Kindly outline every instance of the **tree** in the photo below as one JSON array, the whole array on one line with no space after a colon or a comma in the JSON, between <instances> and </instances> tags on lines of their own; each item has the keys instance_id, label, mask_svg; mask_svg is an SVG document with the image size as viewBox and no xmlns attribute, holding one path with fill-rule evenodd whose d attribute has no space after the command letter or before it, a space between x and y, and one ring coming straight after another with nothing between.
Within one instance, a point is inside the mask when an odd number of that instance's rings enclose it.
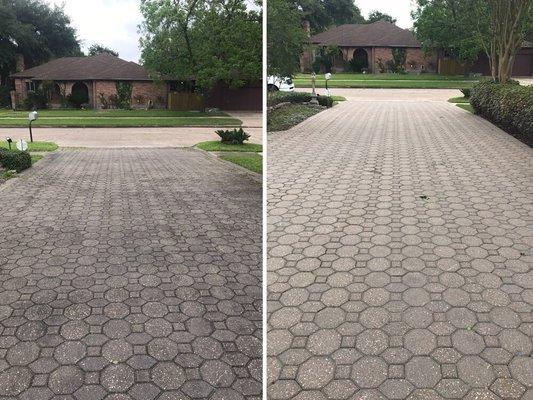
<instances>
[{"instance_id":1,"label":"tree","mask_svg":"<svg viewBox=\"0 0 533 400\"><path fill-rule=\"evenodd\" d=\"M241 0L142 0L141 11L144 17L144 21L141 26L142 63L155 75L170 77L179 80L194 79L197 87L203 92L209 91L217 82L223 82L232 87L239 87L250 81L260 81L262 73L262 19L259 12L247 10L246 2Z\"/></svg>"},{"instance_id":2,"label":"tree","mask_svg":"<svg viewBox=\"0 0 533 400\"><path fill-rule=\"evenodd\" d=\"M493 80L505 83L510 78L516 55L533 24L532 7L532 0L417 0L417 8L412 14L414 21L415 34L426 51L437 51L456 58L467 65L476 60L481 52L485 52L488 58Z\"/></svg>"},{"instance_id":3,"label":"tree","mask_svg":"<svg viewBox=\"0 0 533 400\"><path fill-rule=\"evenodd\" d=\"M300 57L303 51L303 45L305 38L304 30L301 25L301 20L300 15L293 2L289 0L269 0L268 4L267 27L267 67L269 75L286 76L292 76L299 69L300 63Z\"/></svg>"},{"instance_id":4,"label":"tree","mask_svg":"<svg viewBox=\"0 0 533 400\"><path fill-rule=\"evenodd\" d=\"M77 56L82 54L75 30L70 24L70 19L64 12L62 8L57 7L52 8L41 0L0 0L0 62L0 84L6 83L10 74L16 71L16 54L23 55L27 67L33 67L54 58L66 56Z\"/></svg>"},{"instance_id":5,"label":"tree","mask_svg":"<svg viewBox=\"0 0 533 400\"><path fill-rule=\"evenodd\" d=\"M104 53L107 54L114 55L112 56L119 57L119 53L109 48L99 44L94 43L96 44L91 45L88 50L88 56L93 56Z\"/></svg>"},{"instance_id":6,"label":"tree","mask_svg":"<svg viewBox=\"0 0 533 400\"><path fill-rule=\"evenodd\" d=\"M309 21L312 33L317 33L325 30L334 25L338 25L352 23L364 23L364 18L361 14L360 9L355 5L353 0L293 0L295 6L300 12L302 21Z\"/></svg>"},{"instance_id":7,"label":"tree","mask_svg":"<svg viewBox=\"0 0 533 400\"><path fill-rule=\"evenodd\" d=\"M501 83L505 83L510 79L516 55L531 28L532 12L532 0L486 0L485 2L477 1L475 8L478 22L476 25L479 39L489 59L489 63L493 80Z\"/></svg>"},{"instance_id":8,"label":"tree","mask_svg":"<svg viewBox=\"0 0 533 400\"><path fill-rule=\"evenodd\" d=\"M377 10L372 10L374 11L371 11L367 19L367 23L371 23L376 22L382 20L395 24L397 20L391 16L385 13L383 13Z\"/></svg>"},{"instance_id":9,"label":"tree","mask_svg":"<svg viewBox=\"0 0 533 400\"><path fill-rule=\"evenodd\" d=\"M482 46L479 39L473 32L478 21L473 2L478 0L417 0L417 7L412 13L415 34L426 53L436 52L456 58L467 66L475 61L482 50Z\"/></svg>"}]
</instances>

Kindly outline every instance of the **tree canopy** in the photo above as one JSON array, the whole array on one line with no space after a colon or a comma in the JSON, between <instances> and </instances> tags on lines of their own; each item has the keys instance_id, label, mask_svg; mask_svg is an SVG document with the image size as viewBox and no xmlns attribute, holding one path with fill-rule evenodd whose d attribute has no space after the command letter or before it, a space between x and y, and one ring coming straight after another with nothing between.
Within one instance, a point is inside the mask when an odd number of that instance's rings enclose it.
<instances>
[{"instance_id":1,"label":"tree canopy","mask_svg":"<svg viewBox=\"0 0 533 400\"><path fill-rule=\"evenodd\" d=\"M321 32L332 26L351 23L364 23L364 19L359 8L355 4L353 0L292 0L295 6L300 13L302 22L304 19L310 23L311 31L313 33Z\"/></svg>"},{"instance_id":2,"label":"tree canopy","mask_svg":"<svg viewBox=\"0 0 533 400\"><path fill-rule=\"evenodd\" d=\"M426 52L437 51L456 58L462 62L469 63L474 61L482 50L482 45L475 33L475 27L478 22L476 13L473 7L473 0L417 0L416 8L412 13L415 34L422 44L423 48Z\"/></svg>"},{"instance_id":3,"label":"tree canopy","mask_svg":"<svg viewBox=\"0 0 533 400\"><path fill-rule=\"evenodd\" d=\"M506 81L514 63L514 58L524 39L531 34L531 29L533 25L532 6L532 0L417 0L417 7L412 13L415 33L426 51L436 51L442 54L454 57L468 66L477 59L480 53L485 52L488 57L494 79Z\"/></svg>"},{"instance_id":4,"label":"tree canopy","mask_svg":"<svg viewBox=\"0 0 533 400\"><path fill-rule=\"evenodd\" d=\"M385 13L383 13L377 10L374 10L370 12L368 17L366 21L367 23L371 23L376 22L382 20L395 24L397 20L391 16Z\"/></svg>"},{"instance_id":5,"label":"tree canopy","mask_svg":"<svg viewBox=\"0 0 533 400\"><path fill-rule=\"evenodd\" d=\"M119 53L107 47L100 44L95 43L88 48L88 56L93 56L104 53L107 54L114 55L112 56L119 57Z\"/></svg>"},{"instance_id":6,"label":"tree canopy","mask_svg":"<svg viewBox=\"0 0 533 400\"><path fill-rule=\"evenodd\" d=\"M15 72L16 62L16 54L23 54L27 67L32 67L57 57L82 55L75 30L70 24L70 19L64 12L62 8L49 6L41 0L0 0L0 62L0 84L5 83L11 73Z\"/></svg>"},{"instance_id":7,"label":"tree canopy","mask_svg":"<svg viewBox=\"0 0 533 400\"><path fill-rule=\"evenodd\" d=\"M195 79L198 89L208 90L220 81L234 87L239 87L250 81L260 81L262 73L262 18L259 12L247 9L245 0L143 0L141 6L144 21L141 26L141 35L142 61L145 67L154 73L179 80Z\"/></svg>"},{"instance_id":8,"label":"tree canopy","mask_svg":"<svg viewBox=\"0 0 533 400\"><path fill-rule=\"evenodd\" d=\"M299 69L300 56L303 51L303 45L305 38L305 34L301 24L301 16L294 3L290 0L268 0L267 33L267 67L269 75L288 76L292 76L294 72Z\"/></svg>"}]
</instances>

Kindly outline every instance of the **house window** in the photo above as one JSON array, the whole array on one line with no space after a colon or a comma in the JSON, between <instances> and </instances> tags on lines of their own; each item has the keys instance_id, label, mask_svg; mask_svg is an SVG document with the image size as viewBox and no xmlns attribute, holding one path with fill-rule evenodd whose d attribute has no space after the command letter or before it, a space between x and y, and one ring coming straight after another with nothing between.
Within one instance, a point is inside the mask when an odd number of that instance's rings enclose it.
<instances>
[{"instance_id":1,"label":"house window","mask_svg":"<svg viewBox=\"0 0 533 400\"><path fill-rule=\"evenodd\" d=\"M26 82L26 91L28 92L32 91L35 92L36 90L36 85L34 81L28 81L30 82Z\"/></svg>"}]
</instances>

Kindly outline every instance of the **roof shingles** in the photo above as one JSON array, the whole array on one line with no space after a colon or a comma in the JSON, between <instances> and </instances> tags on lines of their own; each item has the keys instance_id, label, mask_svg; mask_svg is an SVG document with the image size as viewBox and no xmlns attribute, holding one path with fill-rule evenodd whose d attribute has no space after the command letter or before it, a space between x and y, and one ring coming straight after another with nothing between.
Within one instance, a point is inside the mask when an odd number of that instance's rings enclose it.
<instances>
[{"instance_id":1,"label":"roof shingles","mask_svg":"<svg viewBox=\"0 0 533 400\"><path fill-rule=\"evenodd\" d=\"M152 80L146 70L141 66L133 62L129 62L108 54L104 53L90 57L72 57L60 58L30 69L11 75L14 78L30 78L36 80L63 80L67 81L80 80L117 80L148 81Z\"/></svg>"},{"instance_id":2,"label":"roof shingles","mask_svg":"<svg viewBox=\"0 0 533 400\"><path fill-rule=\"evenodd\" d=\"M346 24L334 27L324 32L315 35L310 38L310 42L314 44L325 45L332 45L348 47L412 47L417 48L422 47L420 43L409 30L400 28L390 22L384 21L378 21L371 24Z\"/></svg>"}]
</instances>

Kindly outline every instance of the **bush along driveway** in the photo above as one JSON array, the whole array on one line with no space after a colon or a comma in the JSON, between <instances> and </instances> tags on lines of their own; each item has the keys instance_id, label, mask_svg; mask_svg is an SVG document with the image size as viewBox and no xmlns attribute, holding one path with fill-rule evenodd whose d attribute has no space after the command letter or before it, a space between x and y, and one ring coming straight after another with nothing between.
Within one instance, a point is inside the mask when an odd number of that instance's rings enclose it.
<instances>
[{"instance_id":1,"label":"bush along driveway","mask_svg":"<svg viewBox=\"0 0 533 400\"><path fill-rule=\"evenodd\" d=\"M311 93L303 92L274 92L268 94L267 128L268 132L283 131L288 129L302 122L325 109L333 106L339 101L345 100L344 97L338 96L334 97L322 96L317 97L319 104L317 105L310 104L312 97Z\"/></svg>"},{"instance_id":2,"label":"bush along driveway","mask_svg":"<svg viewBox=\"0 0 533 400\"><path fill-rule=\"evenodd\" d=\"M15 143L11 143L11 147L7 141L0 141L0 183L4 182L9 179L17 177L17 174L29 168L37 162L42 159L45 153L54 151L58 149L58 146L52 142L28 142L28 151L24 152L18 151Z\"/></svg>"}]
</instances>

